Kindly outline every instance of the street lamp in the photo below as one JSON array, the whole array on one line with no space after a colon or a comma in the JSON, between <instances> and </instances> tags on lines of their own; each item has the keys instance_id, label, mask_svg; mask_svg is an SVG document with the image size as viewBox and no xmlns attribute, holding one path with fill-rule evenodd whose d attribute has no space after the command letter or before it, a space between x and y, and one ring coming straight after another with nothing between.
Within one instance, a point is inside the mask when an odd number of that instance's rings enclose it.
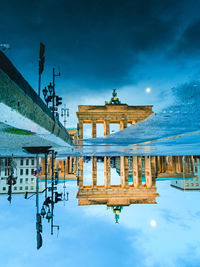
<instances>
[{"instance_id":1,"label":"street lamp","mask_svg":"<svg viewBox=\"0 0 200 267\"><path fill-rule=\"evenodd\" d=\"M47 104L48 107L48 103L51 102L52 102L53 95L52 97L53 87L51 83L47 86L47 88L45 87L42 92L43 92L44 98ZM48 90L46 89L48 88Z\"/></svg>"},{"instance_id":2,"label":"street lamp","mask_svg":"<svg viewBox=\"0 0 200 267\"><path fill-rule=\"evenodd\" d=\"M44 219L45 214L46 216L46 211L44 207L45 206L42 206L41 213L40 213Z\"/></svg>"},{"instance_id":3,"label":"street lamp","mask_svg":"<svg viewBox=\"0 0 200 267\"><path fill-rule=\"evenodd\" d=\"M53 91L53 87L50 81L50 85L49 83L48 88L50 94L51 96Z\"/></svg>"},{"instance_id":4,"label":"street lamp","mask_svg":"<svg viewBox=\"0 0 200 267\"><path fill-rule=\"evenodd\" d=\"M48 221L49 222L50 222L50 218L51 220L53 216L52 217L52 212L51 212L49 207L47 214L46 213L46 218Z\"/></svg>"},{"instance_id":5,"label":"street lamp","mask_svg":"<svg viewBox=\"0 0 200 267\"><path fill-rule=\"evenodd\" d=\"M69 108L66 108L66 105L63 106L65 107L61 109L61 116L64 117L64 126L66 129L66 121L67 123L66 117L69 117Z\"/></svg>"},{"instance_id":6,"label":"street lamp","mask_svg":"<svg viewBox=\"0 0 200 267\"><path fill-rule=\"evenodd\" d=\"M56 96L55 91L55 77L60 76L60 72L57 74L55 74L55 70L53 67L53 83L50 82L50 84L48 86L43 89L43 93L45 101L47 104L47 108L49 102L52 102L52 106L50 108L53 114L54 119L56 115L57 119L58 117L58 113L56 111L58 110L57 107L58 106L62 104L62 97ZM48 87L48 91L47 89Z\"/></svg>"},{"instance_id":7,"label":"street lamp","mask_svg":"<svg viewBox=\"0 0 200 267\"><path fill-rule=\"evenodd\" d=\"M45 100L48 92L46 88L46 86L43 90L43 93Z\"/></svg>"}]
</instances>

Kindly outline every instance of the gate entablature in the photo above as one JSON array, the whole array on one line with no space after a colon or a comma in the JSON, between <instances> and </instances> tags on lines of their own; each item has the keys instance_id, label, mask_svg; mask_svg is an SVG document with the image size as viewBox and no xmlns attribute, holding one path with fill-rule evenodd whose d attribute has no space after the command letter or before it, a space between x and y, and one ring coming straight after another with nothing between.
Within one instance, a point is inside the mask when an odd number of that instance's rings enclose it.
<instances>
[{"instance_id":1,"label":"gate entablature","mask_svg":"<svg viewBox=\"0 0 200 267\"><path fill-rule=\"evenodd\" d=\"M79 105L77 114L78 120L79 138L82 139L83 137L83 123L91 123L92 127L92 137L95 138L96 136L96 123L104 123L104 136L109 135L109 124L116 123L120 123L120 131L127 127L127 123L134 124L144 120L150 116L153 112L152 109L153 105L143 106L130 106L126 104L116 104L120 102L116 96L111 99L110 103L106 102L107 103L103 106L83 105Z\"/></svg>"}]
</instances>

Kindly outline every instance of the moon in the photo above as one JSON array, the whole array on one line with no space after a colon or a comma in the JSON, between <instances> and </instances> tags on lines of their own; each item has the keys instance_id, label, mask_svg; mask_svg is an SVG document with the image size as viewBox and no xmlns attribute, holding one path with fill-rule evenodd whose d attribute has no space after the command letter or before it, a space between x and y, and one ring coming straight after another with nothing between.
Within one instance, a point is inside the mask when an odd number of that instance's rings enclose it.
<instances>
[{"instance_id":1,"label":"moon","mask_svg":"<svg viewBox=\"0 0 200 267\"><path fill-rule=\"evenodd\" d=\"M151 227L156 227L157 225L156 221L155 220L151 220L150 223Z\"/></svg>"},{"instance_id":2,"label":"moon","mask_svg":"<svg viewBox=\"0 0 200 267\"><path fill-rule=\"evenodd\" d=\"M146 93L150 93L151 92L151 88L146 88L145 92L146 90Z\"/></svg>"}]
</instances>

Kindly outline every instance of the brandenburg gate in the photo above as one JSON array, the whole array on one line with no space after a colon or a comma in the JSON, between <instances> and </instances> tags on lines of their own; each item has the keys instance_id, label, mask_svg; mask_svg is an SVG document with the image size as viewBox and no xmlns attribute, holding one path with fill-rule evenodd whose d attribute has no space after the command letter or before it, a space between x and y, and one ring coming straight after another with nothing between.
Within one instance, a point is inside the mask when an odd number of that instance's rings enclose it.
<instances>
[{"instance_id":1,"label":"brandenburg gate","mask_svg":"<svg viewBox=\"0 0 200 267\"><path fill-rule=\"evenodd\" d=\"M132 157L133 168L132 171L133 181L130 185L128 178L129 176L128 157L124 156L120 156L120 175L121 181L120 185L111 185L110 157L104 156L104 185L97 185L97 157L92 157L92 185L84 185L83 172L83 159L79 157L79 168L80 174L78 178L78 183L79 189L77 195L79 205L99 205L104 204L111 207L118 206L128 206L132 204L143 204L141 203L150 204L157 204L156 199L159 195L157 192L155 182L155 157L151 158L145 157L145 184L142 184L142 164L141 157Z\"/></svg>"},{"instance_id":2,"label":"brandenburg gate","mask_svg":"<svg viewBox=\"0 0 200 267\"><path fill-rule=\"evenodd\" d=\"M114 88L112 96L110 102L106 102L104 106L80 105L78 107L77 118L78 116L78 125L79 139L83 139L83 125L87 123L91 124L92 132L92 138L96 138L96 124L100 123L104 124L104 136L110 135L110 129L109 125L113 123L114 124L120 124L120 130L127 128L127 123L134 124L144 120L150 116L153 112L152 109L153 105L143 106L130 106L126 104L121 104L117 96L115 89Z\"/></svg>"},{"instance_id":3,"label":"brandenburg gate","mask_svg":"<svg viewBox=\"0 0 200 267\"><path fill-rule=\"evenodd\" d=\"M136 156L129 157L125 156L120 156L118 165L121 181L120 185L111 185L111 159L108 155L104 157L104 185L97 185L97 157L93 156L92 159L92 185L84 185L83 170L83 158L79 158L79 170L78 183L79 189L77 195L79 205L97 205L104 204L108 206L128 206L132 204L156 204L156 199L159 195L156 189L156 178L179 177L190 177L194 177L193 166L193 157L189 156L144 156L146 157ZM130 172L132 176L132 182L129 181Z\"/></svg>"}]
</instances>

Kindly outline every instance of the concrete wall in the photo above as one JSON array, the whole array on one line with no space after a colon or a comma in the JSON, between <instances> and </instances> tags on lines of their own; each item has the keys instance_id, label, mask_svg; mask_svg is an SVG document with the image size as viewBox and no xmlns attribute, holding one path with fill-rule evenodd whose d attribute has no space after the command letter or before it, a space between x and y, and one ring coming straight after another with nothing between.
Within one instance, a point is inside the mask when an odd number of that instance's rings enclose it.
<instances>
[{"instance_id":1,"label":"concrete wall","mask_svg":"<svg viewBox=\"0 0 200 267\"><path fill-rule=\"evenodd\" d=\"M71 145L73 144L70 136L62 124L56 119L54 120L53 116L50 110L42 100L28 83L22 76L5 55L0 51L0 102L1 102L15 110L25 117L33 121L51 133L59 137L66 142Z\"/></svg>"}]
</instances>

